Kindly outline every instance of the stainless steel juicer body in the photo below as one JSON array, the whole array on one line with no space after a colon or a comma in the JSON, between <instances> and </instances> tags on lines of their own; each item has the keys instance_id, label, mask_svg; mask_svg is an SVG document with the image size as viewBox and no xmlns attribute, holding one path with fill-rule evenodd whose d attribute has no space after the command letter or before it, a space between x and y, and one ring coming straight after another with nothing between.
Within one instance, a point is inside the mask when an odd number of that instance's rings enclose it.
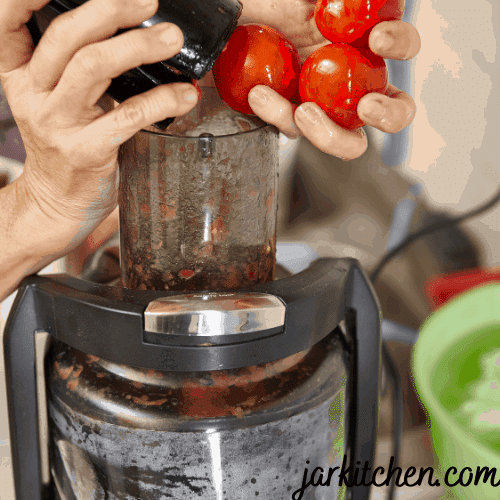
<instances>
[{"instance_id":1,"label":"stainless steel juicer body","mask_svg":"<svg viewBox=\"0 0 500 500\"><path fill-rule=\"evenodd\" d=\"M57 500L93 498L157 500L163 498L217 500L221 499L244 500L255 497L277 500L287 498L300 489L305 468L341 466L344 452L347 371L347 354L340 332L336 332L305 353L255 367L202 372L168 372L133 368L94 358L55 341L46 358L46 375L48 399L50 462ZM338 497L338 472L328 488L309 488L302 498L329 499Z\"/></svg>"}]
</instances>

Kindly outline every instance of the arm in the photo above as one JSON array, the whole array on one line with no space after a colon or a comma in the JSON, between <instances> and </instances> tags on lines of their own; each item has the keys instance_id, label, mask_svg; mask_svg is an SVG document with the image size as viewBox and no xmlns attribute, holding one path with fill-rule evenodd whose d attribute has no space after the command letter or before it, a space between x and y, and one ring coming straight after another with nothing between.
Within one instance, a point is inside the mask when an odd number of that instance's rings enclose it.
<instances>
[{"instance_id":1,"label":"arm","mask_svg":"<svg viewBox=\"0 0 500 500\"><path fill-rule=\"evenodd\" d=\"M0 190L0 247L2 251L0 255L0 302L16 289L23 278L40 270L61 255L55 240L46 237L53 229L49 221L43 216L32 202L23 185L23 180L21 176L6 187Z\"/></svg>"},{"instance_id":2,"label":"arm","mask_svg":"<svg viewBox=\"0 0 500 500\"><path fill-rule=\"evenodd\" d=\"M60 225L64 221L55 219L43 211L29 195L24 183L23 175L0 191L0 250L0 303L16 289L24 278L39 271L52 262L74 250L79 264L81 264L86 256L91 254L102 244L115 234L118 229L118 207L100 224L93 231L91 226L85 229L92 232L87 236L75 226L73 230L68 226L66 234L60 232Z\"/></svg>"}]
</instances>

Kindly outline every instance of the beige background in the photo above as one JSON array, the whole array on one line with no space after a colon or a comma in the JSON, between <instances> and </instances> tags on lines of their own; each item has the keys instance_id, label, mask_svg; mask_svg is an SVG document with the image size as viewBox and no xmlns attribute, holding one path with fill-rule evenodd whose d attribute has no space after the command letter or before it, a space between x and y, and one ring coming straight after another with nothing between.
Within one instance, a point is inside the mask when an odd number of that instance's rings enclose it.
<instances>
[{"instance_id":1,"label":"beige background","mask_svg":"<svg viewBox=\"0 0 500 500\"><path fill-rule=\"evenodd\" d=\"M421 52L412 64L413 95L417 105L417 112L411 129L409 158L401 168L411 178L422 182L427 200L434 205L462 212L475 207L498 190L500 185L500 70L498 46L500 27L500 7L496 1L482 0L422 0L415 3L413 23L419 31L422 42ZM500 205L492 211L468 224L481 239L484 245L488 264L493 266L500 264Z\"/></svg>"}]
</instances>

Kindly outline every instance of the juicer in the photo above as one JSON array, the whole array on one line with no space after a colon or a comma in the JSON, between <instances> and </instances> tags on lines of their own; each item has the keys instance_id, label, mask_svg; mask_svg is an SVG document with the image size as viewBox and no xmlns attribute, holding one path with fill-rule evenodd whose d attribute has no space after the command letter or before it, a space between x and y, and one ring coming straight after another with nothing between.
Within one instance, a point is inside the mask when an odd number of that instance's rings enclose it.
<instances>
[{"instance_id":1,"label":"juicer","mask_svg":"<svg viewBox=\"0 0 500 500\"><path fill-rule=\"evenodd\" d=\"M278 146L278 130L254 117L238 115L219 101L215 89L204 89L200 103L191 113L176 120L166 133L144 129L123 145L120 154L120 233L121 281L109 286L62 275L29 277L22 283L6 326L4 342L16 500L69 499L157 500L165 498L218 500L261 499L368 499L370 486L338 484L345 454L352 466L347 484L361 482L354 475L355 464L373 464L377 423L380 367L380 307L367 277L355 259L319 258L302 272L277 279L275 270ZM49 434L50 483L42 486L35 350L35 338L41 331L49 334L44 373ZM324 484L329 470L337 467L328 484L310 485L299 493L306 476L319 467L324 471Z\"/></svg>"},{"instance_id":2,"label":"juicer","mask_svg":"<svg viewBox=\"0 0 500 500\"><path fill-rule=\"evenodd\" d=\"M372 286L356 259L317 258L304 272L276 274L276 224L278 161L278 130L254 117L235 113L222 102L214 89L202 89L202 99L188 115L175 119L165 132L152 127L138 133L120 148L120 280L106 285L64 275L28 277L20 286L5 329L4 344L10 433L16 500L161 500L165 499L246 500L257 497L267 500L368 500L371 488L355 474L355 467L373 466L377 424L380 378L380 308ZM35 341L39 334L48 334L43 373L37 373ZM41 448L48 446L50 480L42 480ZM41 407L36 389L42 378L47 405ZM40 423L45 417L48 424L48 442L41 440ZM340 469L350 465L347 482L340 481Z\"/></svg>"}]
</instances>

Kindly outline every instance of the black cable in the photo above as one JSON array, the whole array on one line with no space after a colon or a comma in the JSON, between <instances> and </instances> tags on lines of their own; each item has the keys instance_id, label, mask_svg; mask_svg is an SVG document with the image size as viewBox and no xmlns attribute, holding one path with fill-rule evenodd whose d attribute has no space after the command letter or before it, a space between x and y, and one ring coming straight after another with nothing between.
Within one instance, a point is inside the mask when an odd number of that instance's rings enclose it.
<instances>
[{"instance_id":1,"label":"black cable","mask_svg":"<svg viewBox=\"0 0 500 500\"><path fill-rule=\"evenodd\" d=\"M419 239L437 230L446 229L464 221L465 220L479 215L493 207L497 203L500 201L500 191L498 191L488 202L476 209L468 212L463 215L444 221L433 223L409 235L402 243L386 253L379 263L371 273L369 277L373 284L377 279L380 273L391 260L410 245Z\"/></svg>"},{"instance_id":2,"label":"black cable","mask_svg":"<svg viewBox=\"0 0 500 500\"><path fill-rule=\"evenodd\" d=\"M460 216L444 221L433 223L411 234L400 244L386 254L375 268L370 275L370 280L374 283L387 264L396 256L417 240L437 230L446 229L485 212L497 204L500 200L500 189L490 200L478 208L470 211ZM398 467L400 458L403 430L404 397L399 373L385 342L382 342L382 351L387 367L388 374L392 380L394 397L393 406L393 447L394 467ZM396 476L394 475L391 480L388 498L395 499Z\"/></svg>"}]
</instances>

